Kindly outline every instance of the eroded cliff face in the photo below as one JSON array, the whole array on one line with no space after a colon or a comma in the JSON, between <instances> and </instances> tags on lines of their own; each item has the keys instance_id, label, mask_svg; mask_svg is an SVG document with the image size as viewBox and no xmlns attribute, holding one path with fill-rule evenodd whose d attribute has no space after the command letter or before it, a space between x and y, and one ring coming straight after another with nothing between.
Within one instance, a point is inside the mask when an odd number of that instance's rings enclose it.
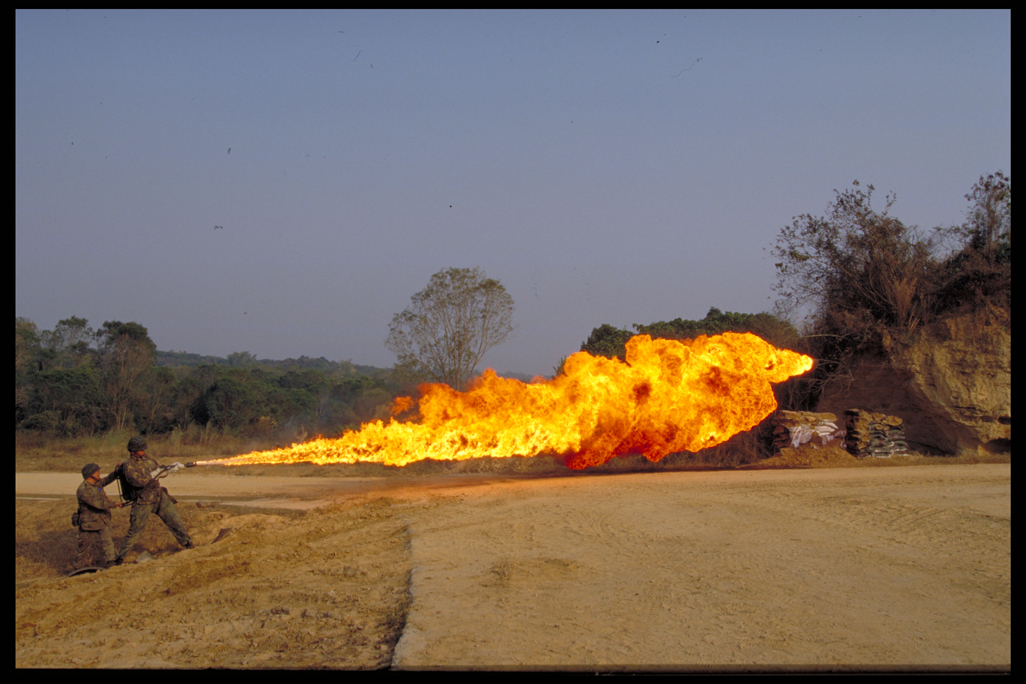
<instances>
[{"instance_id":1,"label":"eroded cliff face","mask_svg":"<svg viewBox=\"0 0 1026 684\"><path fill-rule=\"evenodd\" d=\"M1011 336L1009 323L997 315L978 312L946 318L922 329L906 342L885 340L886 356L858 361L850 376L834 378L825 389L817 409L840 414L844 409L855 408L895 415L904 419L908 441L950 453L973 451L1009 451L1011 436Z\"/></svg>"}]
</instances>

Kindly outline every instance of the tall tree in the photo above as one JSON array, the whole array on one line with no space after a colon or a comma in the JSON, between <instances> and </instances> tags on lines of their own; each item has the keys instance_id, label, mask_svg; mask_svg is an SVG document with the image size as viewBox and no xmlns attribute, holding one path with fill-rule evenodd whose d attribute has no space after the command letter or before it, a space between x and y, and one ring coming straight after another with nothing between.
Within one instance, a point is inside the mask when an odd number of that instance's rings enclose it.
<instances>
[{"instance_id":1,"label":"tall tree","mask_svg":"<svg viewBox=\"0 0 1026 684\"><path fill-rule=\"evenodd\" d=\"M41 335L42 347L44 351L44 370L77 368L90 360L90 350L89 345L95 333L88 325L87 319L73 316L59 321L52 331L44 331Z\"/></svg>"},{"instance_id":2,"label":"tall tree","mask_svg":"<svg viewBox=\"0 0 1026 684\"><path fill-rule=\"evenodd\" d=\"M399 357L395 368L402 374L447 384L457 390L462 389L487 351L506 340L512 332L513 299L498 280L488 278L480 268L448 268L433 275L426 288L411 297L411 305L393 317L385 345Z\"/></svg>"},{"instance_id":3,"label":"tall tree","mask_svg":"<svg viewBox=\"0 0 1026 684\"><path fill-rule=\"evenodd\" d=\"M937 229L941 238L947 241L953 238L959 249L944 262L941 280L937 293L939 310L952 310L965 306L979 308L986 303L1010 312L1011 248L1011 183L1009 177L999 171L980 178L966 197L970 204L964 224Z\"/></svg>"},{"instance_id":4,"label":"tall tree","mask_svg":"<svg viewBox=\"0 0 1026 684\"><path fill-rule=\"evenodd\" d=\"M98 349L98 363L103 391L106 398L107 408L111 415L113 431L120 432L125 428L129 420L132 394L141 375L154 365L156 346L150 339L146 328L135 322L106 321L96 334Z\"/></svg>"},{"instance_id":5,"label":"tall tree","mask_svg":"<svg viewBox=\"0 0 1026 684\"><path fill-rule=\"evenodd\" d=\"M972 204L967 216L967 222L963 225L962 230L971 245L977 249L989 248L1000 241L1008 242L1010 250L1011 198L1010 178L999 171L986 177L982 176L965 198Z\"/></svg>"},{"instance_id":6,"label":"tall tree","mask_svg":"<svg viewBox=\"0 0 1026 684\"><path fill-rule=\"evenodd\" d=\"M40 350L37 326L29 319L16 316L16 328L15 349L16 357L15 380L15 398L16 420L20 420L32 390L32 373Z\"/></svg>"}]
</instances>

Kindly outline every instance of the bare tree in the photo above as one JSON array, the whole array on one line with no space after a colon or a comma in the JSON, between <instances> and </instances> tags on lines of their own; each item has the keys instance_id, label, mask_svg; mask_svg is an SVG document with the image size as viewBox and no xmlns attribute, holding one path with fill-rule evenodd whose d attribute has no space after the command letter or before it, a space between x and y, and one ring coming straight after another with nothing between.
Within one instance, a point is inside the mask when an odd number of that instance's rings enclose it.
<instances>
[{"instance_id":1,"label":"bare tree","mask_svg":"<svg viewBox=\"0 0 1026 684\"><path fill-rule=\"evenodd\" d=\"M132 394L141 375L153 365L156 347L149 337L146 328L134 322L106 321L96 334L99 349L98 364L101 376L101 384L107 400L107 406L112 418L112 427L115 432L121 432L129 421Z\"/></svg>"},{"instance_id":2,"label":"bare tree","mask_svg":"<svg viewBox=\"0 0 1026 684\"><path fill-rule=\"evenodd\" d=\"M929 312L927 285L933 245L915 226L907 226L887 213L895 201L893 194L887 196L885 208L881 211L872 206L873 185L864 192L855 180L853 189L837 192L825 218L802 214L780 232L773 253L778 259L776 291L778 312L786 316L807 307L820 322L830 319L853 334L862 335L874 321L914 330Z\"/></svg>"},{"instance_id":3,"label":"bare tree","mask_svg":"<svg viewBox=\"0 0 1026 684\"><path fill-rule=\"evenodd\" d=\"M487 351L506 340L512 332L513 299L498 280L489 278L478 268L449 268L434 274L425 289L412 296L410 306L393 317L385 345L399 357L396 367L399 374L447 384L457 390L462 389Z\"/></svg>"}]
</instances>

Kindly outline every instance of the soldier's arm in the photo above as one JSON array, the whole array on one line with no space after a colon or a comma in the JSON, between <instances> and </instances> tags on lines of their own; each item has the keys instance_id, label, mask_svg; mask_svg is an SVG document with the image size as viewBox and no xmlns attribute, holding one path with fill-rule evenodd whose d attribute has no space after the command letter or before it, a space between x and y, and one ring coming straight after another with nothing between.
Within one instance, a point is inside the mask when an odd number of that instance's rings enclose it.
<instances>
[{"instance_id":1,"label":"soldier's arm","mask_svg":"<svg viewBox=\"0 0 1026 684\"><path fill-rule=\"evenodd\" d=\"M80 494L78 498L80 502L88 507L98 511L105 511L117 507L117 504L106 497L98 490L89 486Z\"/></svg>"},{"instance_id":2,"label":"soldier's arm","mask_svg":"<svg viewBox=\"0 0 1026 684\"><path fill-rule=\"evenodd\" d=\"M99 483L99 487L105 487L107 486L118 478L118 473L117 469L116 469L102 479Z\"/></svg>"}]
</instances>

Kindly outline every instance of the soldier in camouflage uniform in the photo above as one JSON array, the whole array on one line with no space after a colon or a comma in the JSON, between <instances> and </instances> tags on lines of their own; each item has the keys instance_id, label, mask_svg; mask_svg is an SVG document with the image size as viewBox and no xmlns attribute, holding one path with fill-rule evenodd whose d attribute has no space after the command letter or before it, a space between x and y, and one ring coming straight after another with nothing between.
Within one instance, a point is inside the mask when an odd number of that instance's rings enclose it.
<instances>
[{"instance_id":1,"label":"soldier in camouflage uniform","mask_svg":"<svg viewBox=\"0 0 1026 684\"><path fill-rule=\"evenodd\" d=\"M176 502L154 476L160 466L152 459L146 456L146 444L143 438L136 436L131 438L128 444L130 458L118 466L125 498L132 502L132 507L129 531L122 543L116 562L121 562L134 543L140 538L148 522L150 515L155 513L165 524L181 546L188 549L194 546L190 536L175 507Z\"/></svg>"},{"instance_id":2,"label":"soldier in camouflage uniform","mask_svg":"<svg viewBox=\"0 0 1026 684\"><path fill-rule=\"evenodd\" d=\"M123 503L116 503L108 498L103 489L118 477L117 471L101 478L99 465L91 463L82 468L83 481L77 489L78 510L76 514L76 523L79 529L78 555L73 568L77 569L87 567L86 558L92 555L92 550L99 546L103 559L96 565L105 568L115 562L115 551L111 531L111 509L123 507Z\"/></svg>"}]
</instances>

